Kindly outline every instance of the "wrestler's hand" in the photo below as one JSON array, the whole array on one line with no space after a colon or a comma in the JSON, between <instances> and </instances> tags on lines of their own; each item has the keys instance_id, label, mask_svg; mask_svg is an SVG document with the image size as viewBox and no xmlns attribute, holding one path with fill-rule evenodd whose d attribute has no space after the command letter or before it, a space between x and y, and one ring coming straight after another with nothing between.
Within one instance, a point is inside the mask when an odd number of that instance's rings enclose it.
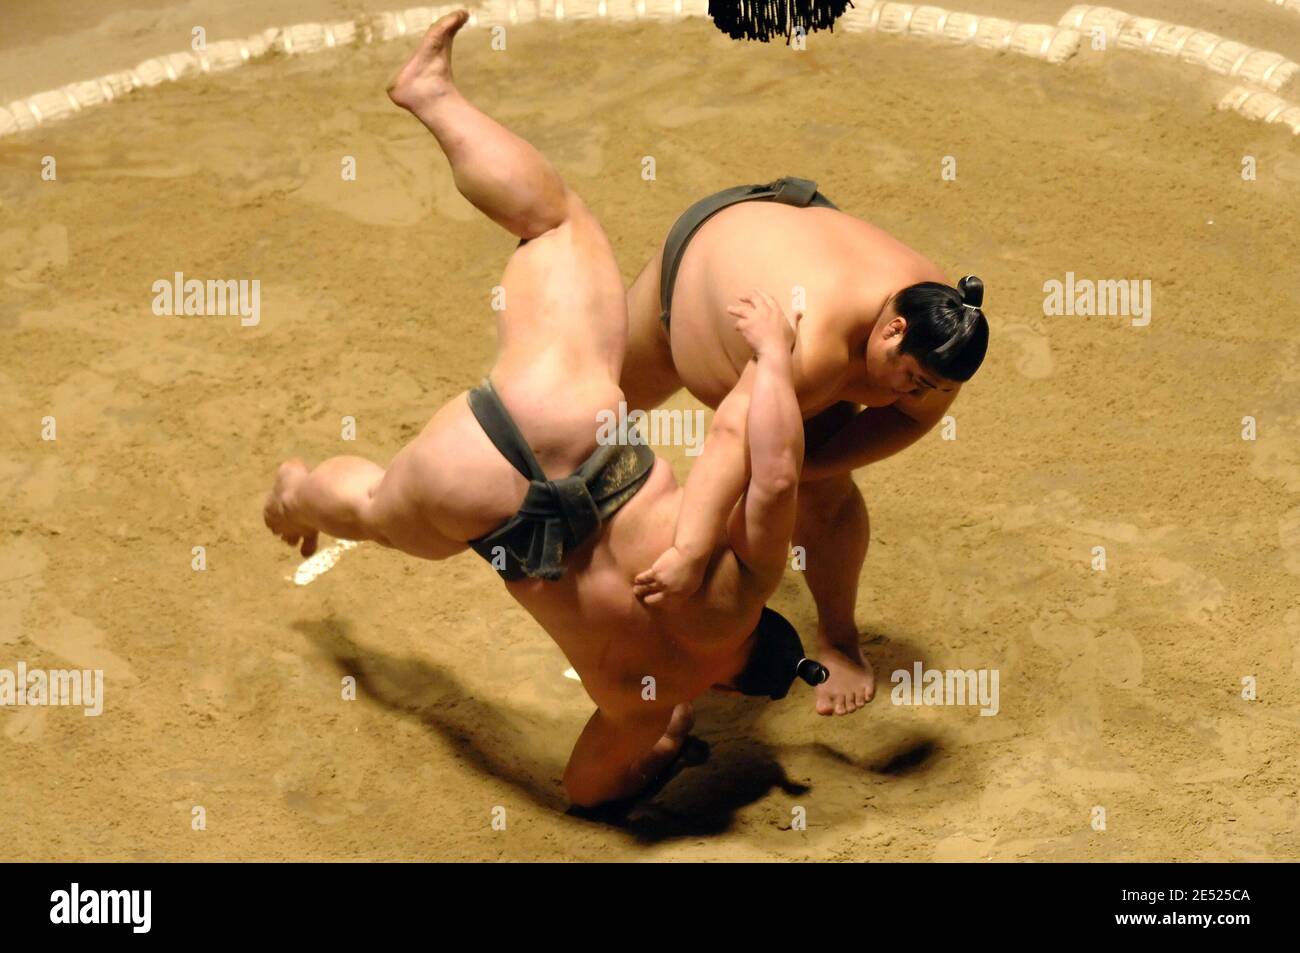
<instances>
[{"instance_id":1,"label":"wrestler's hand","mask_svg":"<svg viewBox=\"0 0 1300 953\"><path fill-rule=\"evenodd\" d=\"M779 303L770 295L759 289L754 290L726 308L727 312L737 319L735 327L742 335L758 357L765 353L790 352L795 344L798 324L802 317L802 312L796 312L793 320L787 318Z\"/></svg>"},{"instance_id":2,"label":"wrestler's hand","mask_svg":"<svg viewBox=\"0 0 1300 953\"><path fill-rule=\"evenodd\" d=\"M297 546L301 539L301 555L305 557L311 556L317 548L318 532L315 528L301 524L293 518L291 500L293 492L297 486L308 474L307 466L300 460L295 458L285 462L278 468L275 482L266 500L263 513L265 525L290 546Z\"/></svg>"},{"instance_id":3,"label":"wrestler's hand","mask_svg":"<svg viewBox=\"0 0 1300 953\"><path fill-rule=\"evenodd\" d=\"M689 556L673 546L663 552L650 569L638 574L634 580L634 595L649 605L655 605L669 598L683 599L691 595L700 588L707 568L708 558L698 559Z\"/></svg>"}]
</instances>

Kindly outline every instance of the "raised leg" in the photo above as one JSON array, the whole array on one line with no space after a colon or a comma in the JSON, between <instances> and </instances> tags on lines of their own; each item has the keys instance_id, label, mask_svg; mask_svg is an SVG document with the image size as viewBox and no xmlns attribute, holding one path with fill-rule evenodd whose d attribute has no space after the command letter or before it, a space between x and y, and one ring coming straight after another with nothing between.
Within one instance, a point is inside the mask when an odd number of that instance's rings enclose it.
<instances>
[{"instance_id":1,"label":"raised leg","mask_svg":"<svg viewBox=\"0 0 1300 953\"><path fill-rule=\"evenodd\" d=\"M413 57L388 84L389 98L415 115L436 138L450 165L457 188L479 210L523 241L511 258L502 279L507 302L500 316L500 353L492 377L519 385L526 377L539 389L545 379L554 397L556 385L573 382L564 392L572 396L574 388L605 386L599 400L609 399L623 361L627 330L624 290L613 251L598 221L538 150L471 104L453 81L450 59L453 39L469 16L459 10L433 23Z\"/></svg>"},{"instance_id":2,"label":"raised leg","mask_svg":"<svg viewBox=\"0 0 1300 953\"><path fill-rule=\"evenodd\" d=\"M463 9L444 16L431 26L411 60L389 82L388 93L393 102L413 113L436 138L450 164L458 190L485 215L522 239L532 239L561 224L567 216L567 189L562 179L538 150L469 103L453 81L451 63L452 44L456 34L469 18Z\"/></svg>"}]
</instances>

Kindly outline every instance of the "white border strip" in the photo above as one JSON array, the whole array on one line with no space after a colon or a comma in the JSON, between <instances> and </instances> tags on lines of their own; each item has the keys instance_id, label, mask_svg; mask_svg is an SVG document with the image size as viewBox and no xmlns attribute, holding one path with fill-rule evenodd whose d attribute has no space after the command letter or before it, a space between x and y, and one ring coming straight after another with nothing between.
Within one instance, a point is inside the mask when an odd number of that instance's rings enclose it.
<instances>
[{"instance_id":1,"label":"white border strip","mask_svg":"<svg viewBox=\"0 0 1300 953\"><path fill-rule=\"evenodd\" d=\"M1300 66L1273 52L1258 50L1188 27L1137 17L1112 8L1081 5L1070 8L1057 25L1024 23L948 10L935 6L861 0L836 23L845 33L876 32L928 37L942 42L1021 54L1059 65L1077 53L1083 35L1099 26L1122 48L1137 48L1178 57L1276 92L1300 70ZM349 21L299 24L265 30L246 38L214 42L202 51L174 53L140 62L136 67L37 94L0 107L0 138L57 121L145 88L199 74L227 71L271 54L301 55L333 48L383 42L423 31L431 22L463 5L456 4L386 12ZM644 20L665 21L707 16L708 0L552 0L491 0L472 9L468 25L594 19L624 22ZM1271 0L1279 5L1300 6L1299 0Z\"/></svg>"},{"instance_id":2,"label":"white border strip","mask_svg":"<svg viewBox=\"0 0 1300 953\"><path fill-rule=\"evenodd\" d=\"M1236 86L1225 95L1219 104L1219 109L1229 109L1247 118L1269 124L1282 124L1291 129L1294 134L1300 134L1300 105L1293 104L1286 100L1269 92L1244 86Z\"/></svg>"},{"instance_id":3,"label":"white border strip","mask_svg":"<svg viewBox=\"0 0 1300 953\"><path fill-rule=\"evenodd\" d=\"M927 37L957 45L969 45L992 50L1005 50L1060 65L1078 52L1081 34L1072 28L1049 24L1019 23L1004 19L948 10L935 6L887 2L869 2L847 10L835 25L849 32L873 31L890 34Z\"/></svg>"},{"instance_id":4,"label":"white border strip","mask_svg":"<svg viewBox=\"0 0 1300 953\"><path fill-rule=\"evenodd\" d=\"M1228 92L1219 103L1219 109L1230 109L1246 119L1284 125L1300 136L1300 108L1274 94L1300 73L1300 65L1275 52L1257 49L1196 28L1137 16L1115 8L1076 4L1061 17L1060 25L1077 29L1090 38L1099 34L1105 37L1107 46L1136 50L1174 57L1217 73L1245 81ZM1289 8L1300 9L1300 0L1286 0ZM1269 0L1281 6L1283 0Z\"/></svg>"},{"instance_id":5,"label":"white border strip","mask_svg":"<svg viewBox=\"0 0 1300 953\"><path fill-rule=\"evenodd\" d=\"M1105 36L1107 48L1114 46L1174 57L1217 73L1277 92L1300 72L1300 65L1279 53L1255 48L1200 29L1139 16L1110 7L1085 5L1077 5L1070 8L1059 21L1061 26L1077 29L1091 38L1099 32Z\"/></svg>"}]
</instances>

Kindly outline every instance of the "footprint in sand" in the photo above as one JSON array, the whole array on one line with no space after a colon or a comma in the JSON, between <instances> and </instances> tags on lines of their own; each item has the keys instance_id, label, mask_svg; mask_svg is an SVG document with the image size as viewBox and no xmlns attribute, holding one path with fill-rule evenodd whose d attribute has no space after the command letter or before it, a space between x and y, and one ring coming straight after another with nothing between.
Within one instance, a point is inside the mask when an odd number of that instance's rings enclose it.
<instances>
[{"instance_id":1,"label":"footprint in sand","mask_svg":"<svg viewBox=\"0 0 1300 953\"><path fill-rule=\"evenodd\" d=\"M1097 621L1110 615L1116 610L1117 600L1114 592L1099 591L1092 595L1083 598L1077 603L1065 605L1066 610L1077 620L1084 622ZM1103 578L1095 581L1105 582Z\"/></svg>"},{"instance_id":2,"label":"footprint in sand","mask_svg":"<svg viewBox=\"0 0 1300 953\"><path fill-rule=\"evenodd\" d=\"M43 588L48 559L40 545L32 540L20 537L0 548L0 646L14 645L21 641L25 623L33 597Z\"/></svg>"},{"instance_id":3,"label":"footprint in sand","mask_svg":"<svg viewBox=\"0 0 1300 953\"><path fill-rule=\"evenodd\" d=\"M1131 633L1120 631L1109 631L1097 637L1096 644L1103 678L1110 684L1116 687L1129 689L1139 687L1143 678L1143 655L1140 644Z\"/></svg>"},{"instance_id":4,"label":"footprint in sand","mask_svg":"<svg viewBox=\"0 0 1300 953\"><path fill-rule=\"evenodd\" d=\"M1029 627L1029 634L1035 643L1055 654L1060 667L1055 680L1059 686L1069 686L1069 705L1051 706L1047 721L1051 744L1080 753L1100 746L1103 721L1100 687L1103 673L1093 627L1065 620L1051 610L1045 610Z\"/></svg>"},{"instance_id":5,"label":"footprint in sand","mask_svg":"<svg viewBox=\"0 0 1300 953\"><path fill-rule=\"evenodd\" d=\"M34 744L42 739L48 716L49 707L26 706L15 710L4 720L4 737L17 744Z\"/></svg>"},{"instance_id":6,"label":"footprint in sand","mask_svg":"<svg viewBox=\"0 0 1300 953\"><path fill-rule=\"evenodd\" d=\"M1252 447L1251 469L1254 474L1262 479L1279 481L1288 492L1300 492L1300 418L1279 413L1271 414L1266 411L1257 414L1259 429Z\"/></svg>"},{"instance_id":7,"label":"footprint in sand","mask_svg":"<svg viewBox=\"0 0 1300 953\"><path fill-rule=\"evenodd\" d=\"M29 627L27 635L33 644L58 657L59 663L82 669L103 670L107 695L119 686L136 684L137 678L126 661L106 647L107 634L88 619L75 615L59 604L49 611L42 613L38 623Z\"/></svg>"},{"instance_id":8,"label":"footprint in sand","mask_svg":"<svg viewBox=\"0 0 1300 953\"><path fill-rule=\"evenodd\" d=\"M391 142L382 141L368 133L359 133L348 141L341 141L327 152L327 158L314 163L301 188L296 191L295 198L332 210L364 224L390 226L409 226L428 220L435 212L442 217L458 221L471 221L476 214L472 206L458 194L449 171L431 161L427 136ZM344 154L355 159L355 180L344 180L341 175L341 158Z\"/></svg>"},{"instance_id":9,"label":"footprint in sand","mask_svg":"<svg viewBox=\"0 0 1300 953\"><path fill-rule=\"evenodd\" d=\"M29 513L51 510L58 504L66 486L69 469L62 459L52 456L47 456L21 468L21 472L12 479L0 478L0 484L7 487L6 499Z\"/></svg>"},{"instance_id":10,"label":"footprint in sand","mask_svg":"<svg viewBox=\"0 0 1300 953\"><path fill-rule=\"evenodd\" d=\"M98 440L113 441L122 438L124 417L143 406L143 399L128 387L119 387L120 381L88 369L77 369L64 378L54 389L48 412L58 420L60 438L66 432L70 435L83 435L93 433Z\"/></svg>"},{"instance_id":11,"label":"footprint in sand","mask_svg":"<svg viewBox=\"0 0 1300 953\"><path fill-rule=\"evenodd\" d=\"M1189 564L1156 556L1150 560L1148 581L1160 587L1172 585L1187 618L1197 624L1206 625L1213 621L1213 614L1221 608L1226 592L1225 586L1218 580L1199 571Z\"/></svg>"},{"instance_id":12,"label":"footprint in sand","mask_svg":"<svg viewBox=\"0 0 1300 953\"><path fill-rule=\"evenodd\" d=\"M1141 528L1131 523L1099 520L1087 515L1094 511L1082 503L1076 495L1064 490L1056 490L1049 493L1038 503L1026 503L1008 507L1005 503L980 507L979 512L989 514L999 521L996 525L1003 530L1019 530L1035 526L1052 525L1081 536L1090 541L1098 538L1123 543L1158 542L1168 535L1174 527ZM1077 554L1077 540L1062 538L1059 550L1064 558L1075 558Z\"/></svg>"},{"instance_id":13,"label":"footprint in sand","mask_svg":"<svg viewBox=\"0 0 1300 953\"><path fill-rule=\"evenodd\" d=\"M1168 558L1162 552L1179 545L1177 526L1144 526L1095 519L1077 497L1062 490L1047 495L1040 503L980 508L982 512L1000 514L1002 531L1016 532L1033 528L1047 530L1054 525L1061 531L1053 537L1041 534L1048 553L1055 554L1062 563L1090 559L1091 546L1116 542L1132 548L1125 560L1147 585L1168 590L1168 595L1161 594L1188 619L1203 626L1210 623L1225 601L1226 586L1191 563ZM1117 610L1116 593L1105 586L1082 594L1065 608L1073 618L1085 623L1102 620ZM1291 551L1300 561L1300 508L1281 532L1285 549L1291 539ZM1178 554L1189 552L1184 543Z\"/></svg>"},{"instance_id":14,"label":"footprint in sand","mask_svg":"<svg viewBox=\"0 0 1300 953\"><path fill-rule=\"evenodd\" d=\"M1300 677L1300 607L1293 607L1287 611L1284 617L1284 627L1291 645L1293 657L1293 672Z\"/></svg>"},{"instance_id":15,"label":"footprint in sand","mask_svg":"<svg viewBox=\"0 0 1300 953\"><path fill-rule=\"evenodd\" d=\"M115 683L119 686L133 684L137 681L127 662L104 647L105 633L87 619L75 615L59 605L54 605L44 591L44 574L49 560L38 543L20 538L0 549L0 645L17 647L24 639L56 658L39 660L26 657L29 667L67 667L103 670L106 683ZM20 745L36 743L42 738L48 716L48 708L25 707L10 711L4 719L4 737Z\"/></svg>"},{"instance_id":16,"label":"footprint in sand","mask_svg":"<svg viewBox=\"0 0 1300 953\"><path fill-rule=\"evenodd\" d=\"M53 271L67 267L69 259L68 237L66 225L50 223L33 228L11 228L0 232L0 260L5 263L4 284L20 290L41 290Z\"/></svg>"},{"instance_id":17,"label":"footprint in sand","mask_svg":"<svg viewBox=\"0 0 1300 953\"><path fill-rule=\"evenodd\" d=\"M1049 340L1041 321L1031 324L1015 324L998 329L998 336L1006 338L1019 348L1020 353L1016 360L1016 370L1024 376L1033 379L1041 379L1052 375L1054 363L1051 353Z\"/></svg>"},{"instance_id":18,"label":"footprint in sand","mask_svg":"<svg viewBox=\"0 0 1300 953\"><path fill-rule=\"evenodd\" d=\"M1300 575L1300 506L1292 509L1282 516L1278 524L1279 543L1283 551L1284 559L1284 567L1288 573Z\"/></svg>"}]
</instances>

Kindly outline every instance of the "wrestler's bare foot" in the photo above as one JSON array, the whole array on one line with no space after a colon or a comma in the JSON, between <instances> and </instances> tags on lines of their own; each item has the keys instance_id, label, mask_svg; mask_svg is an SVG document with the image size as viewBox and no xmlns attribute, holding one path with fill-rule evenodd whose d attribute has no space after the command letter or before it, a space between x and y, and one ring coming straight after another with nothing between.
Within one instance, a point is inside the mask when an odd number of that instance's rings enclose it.
<instances>
[{"instance_id":1,"label":"wrestler's bare foot","mask_svg":"<svg viewBox=\"0 0 1300 953\"><path fill-rule=\"evenodd\" d=\"M852 655L831 647L826 638L819 638L819 648L817 658L829 671L829 680L815 687L815 708L819 715L843 715L852 713L868 704L875 695L875 674L871 665L856 648ZM858 635L854 631L854 641Z\"/></svg>"},{"instance_id":2,"label":"wrestler's bare foot","mask_svg":"<svg viewBox=\"0 0 1300 953\"><path fill-rule=\"evenodd\" d=\"M467 11L459 10L442 17L429 28L412 58L397 72L387 85L387 92L393 102L411 111L454 89L450 60L453 38L470 17Z\"/></svg>"}]
</instances>

